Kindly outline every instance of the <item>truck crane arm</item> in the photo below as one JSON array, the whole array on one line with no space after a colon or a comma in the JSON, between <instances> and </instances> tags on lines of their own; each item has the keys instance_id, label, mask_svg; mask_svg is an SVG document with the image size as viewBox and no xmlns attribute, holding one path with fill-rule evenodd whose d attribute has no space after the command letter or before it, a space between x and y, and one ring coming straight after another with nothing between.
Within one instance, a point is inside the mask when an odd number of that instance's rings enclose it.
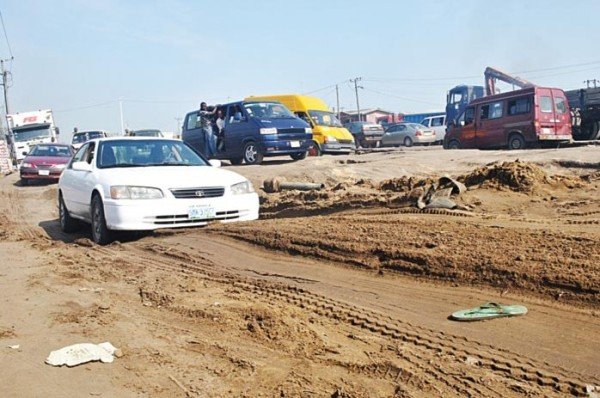
<instances>
[{"instance_id":1,"label":"truck crane arm","mask_svg":"<svg viewBox=\"0 0 600 398\"><path fill-rule=\"evenodd\" d=\"M496 81L499 80L516 86L522 88L531 87L536 85L522 78L511 76L506 73L492 67L487 67L484 72L485 82L486 95L492 95L496 94Z\"/></svg>"}]
</instances>

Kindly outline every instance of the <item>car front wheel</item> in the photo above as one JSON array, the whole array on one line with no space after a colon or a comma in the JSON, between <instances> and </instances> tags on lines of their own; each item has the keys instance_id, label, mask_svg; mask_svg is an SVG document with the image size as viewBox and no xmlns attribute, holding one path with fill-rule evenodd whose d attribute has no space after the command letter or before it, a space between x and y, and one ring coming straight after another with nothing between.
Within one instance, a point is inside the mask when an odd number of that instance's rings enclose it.
<instances>
[{"instance_id":1,"label":"car front wheel","mask_svg":"<svg viewBox=\"0 0 600 398\"><path fill-rule=\"evenodd\" d=\"M92 237L94 242L101 245L106 245L112 241L111 231L107 227L105 217L103 204L102 200L99 195L95 194L93 197L91 205Z\"/></svg>"},{"instance_id":2,"label":"car front wheel","mask_svg":"<svg viewBox=\"0 0 600 398\"><path fill-rule=\"evenodd\" d=\"M403 141L404 146L407 147L411 147L413 144L413 140L409 137L405 137Z\"/></svg>"},{"instance_id":3,"label":"car front wheel","mask_svg":"<svg viewBox=\"0 0 600 398\"><path fill-rule=\"evenodd\" d=\"M301 152L299 153L295 153L290 155L292 159L296 161L299 160L305 159L307 155L307 152Z\"/></svg>"},{"instance_id":4,"label":"car front wheel","mask_svg":"<svg viewBox=\"0 0 600 398\"><path fill-rule=\"evenodd\" d=\"M246 164L251 165L259 164L262 162L263 156L260 151L257 144L252 141L245 144L244 151L244 160Z\"/></svg>"}]
</instances>

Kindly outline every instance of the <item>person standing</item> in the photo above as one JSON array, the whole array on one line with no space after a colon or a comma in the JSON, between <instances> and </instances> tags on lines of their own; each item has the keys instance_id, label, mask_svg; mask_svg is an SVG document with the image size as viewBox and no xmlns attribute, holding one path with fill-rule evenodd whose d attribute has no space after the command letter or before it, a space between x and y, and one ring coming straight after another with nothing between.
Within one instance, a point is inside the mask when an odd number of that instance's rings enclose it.
<instances>
[{"instance_id":1,"label":"person standing","mask_svg":"<svg viewBox=\"0 0 600 398\"><path fill-rule=\"evenodd\" d=\"M204 155L208 158L212 158L216 153L216 145L215 136L213 132L212 125L212 119L216 112L217 106L211 111L208 110L207 102L202 102L200 105L200 109L198 112L199 120L202 132L204 136L205 143L204 148L205 148Z\"/></svg>"},{"instance_id":2,"label":"person standing","mask_svg":"<svg viewBox=\"0 0 600 398\"><path fill-rule=\"evenodd\" d=\"M217 118L215 122L215 124L217 131L217 150L222 151L224 150L224 125L225 123L222 110L218 109L220 110L217 110Z\"/></svg>"}]
</instances>

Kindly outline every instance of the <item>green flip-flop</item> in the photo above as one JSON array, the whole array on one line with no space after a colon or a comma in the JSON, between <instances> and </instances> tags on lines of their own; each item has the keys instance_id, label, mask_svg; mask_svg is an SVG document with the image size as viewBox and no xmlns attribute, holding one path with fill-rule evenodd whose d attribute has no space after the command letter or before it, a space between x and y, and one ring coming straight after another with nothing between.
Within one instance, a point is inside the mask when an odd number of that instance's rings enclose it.
<instances>
[{"instance_id":1,"label":"green flip-flop","mask_svg":"<svg viewBox=\"0 0 600 398\"><path fill-rule=\"evenodd\" d=\"M475 308L457 311L451 315L451 319L459 321L474 321L505 317L517 316L526 314L528 310L525 306L519 305L502 305L497 303L489 302Z\"/></svg>"}]
</instances>

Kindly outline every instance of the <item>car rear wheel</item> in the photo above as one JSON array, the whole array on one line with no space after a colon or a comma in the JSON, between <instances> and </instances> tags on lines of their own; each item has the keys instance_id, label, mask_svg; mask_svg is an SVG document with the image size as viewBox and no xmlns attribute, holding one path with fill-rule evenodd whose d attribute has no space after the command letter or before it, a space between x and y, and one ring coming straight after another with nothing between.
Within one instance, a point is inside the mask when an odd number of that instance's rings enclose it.
<instances>
[{"instance_id":1,"label":"car rear wheel","mask_svg":"<svg viewBox=\"0 0 600 398\"><path fill-rule=\"evenodd\" d=\"M508 149L511 150L515 150L524 149L525 147L525 141L523 137L519 134L514 134L509 137L508 144Z\"/></svg>"},{"instance_id":2,"label":"car rear wheel","mask_svg":"<svg viewBox=\"0 0 600 398\"><path fill-rule=\"evenodd\" d=\"M94 242L101 245L106 245L112 241L112 236L111 231L107 228L102 200L98 194L93 196L91 206L92 204L91 217L92 237Z\"/></svg>"},{"instance_id":3,"label":"car rear wheel","mask_svg":"<svg viewBox=\"0 0 600 398\"><path fill-rule=\"evenodd\" d=\"M309 146L308 151L308 155L311 156L322 156L322 151L318 143L317 143L313 141Z\"/></svg>"},{"instance_id":4,"label":"car rear wheel","mask_svg":"<svg viewBox=\"0 0 600 398\"><path fill-rule=\"evenodd\" d=\"M413 144L413 140L409 137L405 137L403 141L404 146L409 147L411 147Z\"/></svg>"},{"instance_id":5,"label":"car rear wheel","mask_svg":"<svg viewBox=\"0 0 600 398\"><path fill-rule=\"evenodd\" d=\"M305 159L307 155L307 152L301 152L299 153L295 153L290 155L292 159L296 161L299 160Z\"/></svg>"},{"instance_id":6,"label":"car rear wheel","mask_svg":"<svg viewBox=\"0 0 600 398\"><path fill-rule=\"evenodd\" d=\"M76 231L79 227L79 221L71 217L67 209L63 199L62 194L59 194L59 219L62 232L68 233Z\"/></svg>"},{"instance_id":7,"label":"car rear wheel","mask_svg":"<svg viewBox=\"0 0 600 398\"><path fill-rule=\"evenodd\" d=\"M245 163L249 165L253 165L262 163L263 157L257 145L253 140L245 144L244 151L244 159Z\"/></svg>"}]
</instances>

